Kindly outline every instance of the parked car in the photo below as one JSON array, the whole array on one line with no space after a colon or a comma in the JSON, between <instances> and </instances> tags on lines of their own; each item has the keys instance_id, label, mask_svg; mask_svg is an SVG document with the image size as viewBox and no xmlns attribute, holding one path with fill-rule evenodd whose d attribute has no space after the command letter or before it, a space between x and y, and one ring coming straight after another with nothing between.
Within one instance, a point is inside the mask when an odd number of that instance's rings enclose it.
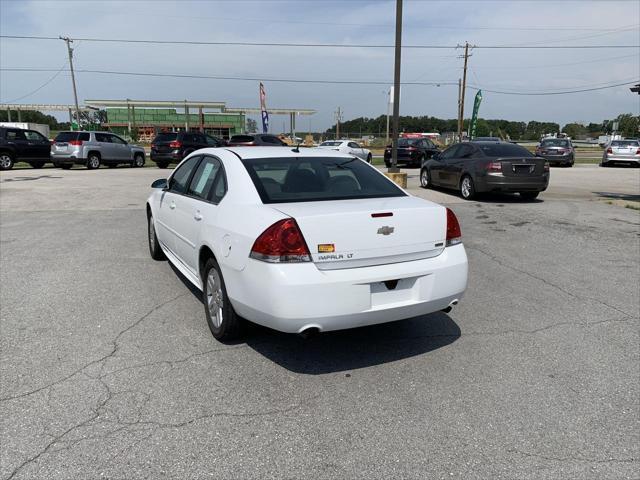
<instances>
[{"instance_id":1,"label":"parked car","mask_svg":"<svg viewBox=\"0 0 640 480\"><path fill-rule=\"evenodd\" d=\"M151 147L151 160L155 162L159 168L166 168L172 163L180 163L183 159L194 151L202 148L213 147L221 147L226 145L226 141L210 135L197 132L182 132L159 132L152 142Z\"/></svg>"},{"instance_id":2,"label":"parked car","mask_svg":"<svg viewBox=\"0 0 640 480\"><path fill-rule=\"evenodd\" d=\"M335 330L405 319L443 310L447 311L461 299L467 283L467 259L458 221L451 210L407 193L372 166L343 153L320 149L306 149L301 153L288 149L231 147L226 149L204 149L189 156L167 178L155 181L146 206L148 222L148 243L152 258L159 260L166 256L179 271L203 293L205 315L212 334L221 341L240 335L244 319L285 332L300 333Z\"/></svg>"},{"instance_id":3,"label":"parked car","mask_svg":"<svg viewBox=\"0 0 640 480\"><path fill-rule=\"evenodd\" d=\"M544 158L548 161L550 165L555 165L571 167L574 165L575 159L575 151L570 139L554 138L546 138L548 139L543 139L537 147L535 152L537 156Z\"/></svg>"},{"instance_id":4,"label":"parked car","mask_svg":"<svg viewBox=\"0 0 640 480\"><path fill-rule=\"evenodd\" d=\"M614 140L608 145L603 154L601 165L603 167L607 167L616 164L620 164L640 166L640 141L633 139L627 139L623 140Z\"/></svg>"},{"instance_id":5,"label":"parked car","mask_svg":"<svg viewBox=\"0 0 640 480\"><path fill-rule=\"evenodd\" d=\"M423 188L437 186L458 190L464 199L472 199L478 192L518 192L523 199L533 200L548 187L549 179L549 166L545 159L535 156L525 148L514 144L503 142L465 142L452 145L434 158L425 162L421 168L420 181Z\"/></svg>"},{"instance_id":6,"label":"parked car","mask_svg":"<svg viewBox=\"0 0 640 480\"><path fill-rule=\"evenodd\" d=\"M289 145L277 136L269 134L244 134L242 135L235 135L230 138L228 142L228 146L285 146Z\"/></svg>"},{"instance_id":7,"label":"parked car","mask_svg":"<svg viewBox=\"0 0 640 480\"><path fill-rule=\"evenodd\" d=\"M319 146L319 148L334 150L349 154L354 155L369 163L372 161L372 155L370 150L364 148L357 143L349 140L333 140L322 142Z\"/></svg>"},{"instance_id":8,"label":"parked car","mask_svg":"<svg viewBox=\"0 0 640 480\"><path fill-rule=\"evenodd\" d=\"M50 161L50 142L45 136L34 130L0 127L0 170L11 170L17 161L23 161L28 163L34 168L42 168L46 163Z\"/></svg>"},{"instance_id":9,"label":"parked car","mask_svg":"<svg viewBox=\"0 0 640 480\"><path fill-rule=\"evenodd\" d=\"M51 150L51 159L54 165L69 170L74 164L83 165L90 169L97 169L103 164L109 167L113 168L120 164L127 164L133 167L142 167L145 163L145 152L143 147L130 144L119 136L109 132L79 131L62 131L55 138Z\"/></svg>"},{"instance_id":10,"label":"parked car","mask_svg":"<svg viewBox=\"0 0 640 480\"><path fill-rule=\"evenodd\" d=\"M429 139L425 138L398 138L398 157L397 159L398 165L402 164L413 167L420 167L424 161L431 158L441 150ZM384 155L384 161L387 168L391 166L392 158L392 146L388 145L385 150Z\"/></svg>"}]
</instances>

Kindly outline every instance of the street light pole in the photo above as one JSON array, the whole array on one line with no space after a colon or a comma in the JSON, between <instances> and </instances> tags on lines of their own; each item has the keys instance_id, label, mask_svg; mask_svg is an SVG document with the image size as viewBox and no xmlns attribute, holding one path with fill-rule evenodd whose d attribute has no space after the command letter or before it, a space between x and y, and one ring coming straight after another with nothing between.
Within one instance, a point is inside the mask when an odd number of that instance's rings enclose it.
<instances>
[{"instance_id":1,"label":"street light pole","mask_svg":"<svg viewBox=\"0 0 640 480\"><path fill-rule=\"evenodd\" d=\"M391 166L388 170L389 173L399 173L399 169L397 166L397 156L399 125L399 112L400 90L401 62L401 49L402 27L402 0L396 0L396 26L395 49L394 81L393 104L393 120L392 143L392 162Z\"/></svg>"},{"instance_id":2,"label":"street light pole","mask_svg":"<svg viewBox=\"0 0 640 480\"><path fill-rule=\"evenodd\" d=\"M68 37L64 37L60 36L59 38L66 42L68 53L70 70L72 81L73 90L75 106L77 126L79 130L80 127L80 116L76 85L73 64L73 50L70 45L74 41Z\"/></svg>"}]
</instances>

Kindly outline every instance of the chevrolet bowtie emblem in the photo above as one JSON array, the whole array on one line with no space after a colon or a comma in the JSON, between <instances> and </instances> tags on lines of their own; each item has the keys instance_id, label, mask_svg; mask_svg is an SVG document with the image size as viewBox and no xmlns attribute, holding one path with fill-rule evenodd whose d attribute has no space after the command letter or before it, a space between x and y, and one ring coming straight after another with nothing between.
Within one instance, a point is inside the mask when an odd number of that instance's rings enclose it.
<instances>
[{"instance_id":1,"label":"chevrolet bowtie emblem","mask_svg":"<svg viewBox=\"0 0 640 480\"><path fill-rule=\"evenodd\" d=\"M394 232L394 227L384 226L377 230L377 234L386 235L384 236L389 235Z\"/></svg>"}]
</instances>

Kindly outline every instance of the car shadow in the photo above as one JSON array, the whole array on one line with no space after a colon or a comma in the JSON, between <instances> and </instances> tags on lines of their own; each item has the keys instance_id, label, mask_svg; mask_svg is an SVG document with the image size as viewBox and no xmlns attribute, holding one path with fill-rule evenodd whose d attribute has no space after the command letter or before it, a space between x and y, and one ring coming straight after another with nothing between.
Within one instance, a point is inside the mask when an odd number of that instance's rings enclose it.
<instances>
[{"instance_id":1,"label":"car shadow","mask_svg":"<svg viewBox=\"0 0 640 480\"><path fill-rule=\"evenodd\" d=\"M543 203L545 199L539 198L531 200L522 198L516 193L486 192L476 194L472 201L487 203ZM431 190L447 195L449 195L453 198L462 199L461 195L454 190L443 188L445 187L430 186ZM545 194L541 191L541 195Z\"/></svg>"},{"instance_id":2,"label":"car shadow","mask_svg":"<svg viewBox=\"0 0 640 480\"><path fill-rule=\"evenodd\" d=\"M428 315L377 325L317 334L307 338L294 334L284 333L248 322L244 339L229 344L239 344L244 343L258 353L289 371L302 374L315 375L349 371L396 361L424 354L454 343L461 336L461 331L457 324L445 312L437 312ZM168 262L172 270L198 301L203 302L202 293L174 266Z\"/></svg>"},{"instance_id":3,"label":"car shadow","mask_svg":"<svg viewBox=\"0 0 640 480\"><path fill-rule=\"evenodd\" d=\"M636 201L640 201L640 195L636 194L612 193L614 192L591 192L600 197L604 198L621 200Z\"/></svg>"},{"instance_id":4,"label":"car shadow","mask_svg":"<svg viewBox=\"0 0 640 480\"><path fill-rule=\"evenodd\" d=\"M393 362L428 353L453 343L461 336L460 328L448 315L442 312L395 322L318 334L308 338L293 334L286 334L252 324L249 329L246 342L249 347L280 366L294 373L313 375L342 372Z\"/></svg>"}]
</instances>

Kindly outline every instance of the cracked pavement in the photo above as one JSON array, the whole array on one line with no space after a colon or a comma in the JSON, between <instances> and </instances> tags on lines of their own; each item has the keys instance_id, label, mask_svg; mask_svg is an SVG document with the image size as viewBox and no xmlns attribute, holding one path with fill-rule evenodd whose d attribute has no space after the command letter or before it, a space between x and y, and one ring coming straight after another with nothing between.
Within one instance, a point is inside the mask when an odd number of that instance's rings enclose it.
<instances>
[{"instance_id":1,"label":"cracked pavement","mask_svg":"<svg viewBox=\"0 0 640 480\"><path fill-rule=\"evenodd\" d=\"M252 326L245 341L227 345L216 342L208 331L199 295L165 262L153 262L147 253L144 203L151 181L167 173L157 170L120 168L113 170L18 170L0 173L0 479L151 478L570 478L616 479L640 477L640 355L639 346L640 214L599 200L585 189L584 176L599 175L599 191L638 195L640 180L638 169L553 169L550 189L536 203L522 203L508 196L492 196L481 202L465 202L445 192L417 189L417 171L409 170L411 192L450 205L460 218L470 263L470 280L466 298L449 314L440 313L385 325L326 334L307 340Z\"/></svg>"}]
</instances>

